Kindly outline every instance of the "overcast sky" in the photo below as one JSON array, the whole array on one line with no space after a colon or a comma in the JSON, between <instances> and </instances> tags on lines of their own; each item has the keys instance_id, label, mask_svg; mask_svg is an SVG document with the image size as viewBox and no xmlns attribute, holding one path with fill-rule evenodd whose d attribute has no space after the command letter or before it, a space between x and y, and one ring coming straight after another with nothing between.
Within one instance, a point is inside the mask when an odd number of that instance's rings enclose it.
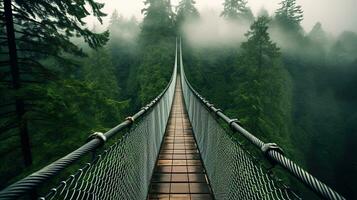
<instances>
[{"instance_id":1,"label":"overcast sky","mask_svg":"<svg viewBox=\"0 0 357 200\"><path fill-rule=\"evenodd\" d=\"M297 0L298 4L301 5L304 11L304 20L302 23L306 31L310 31L313 25L318 21L322 23L325 30L335 34L338 34L345 30L357 31L357 0ZM143 18L141 11L144 7L143 0L98 0L107 4L103 10L107 13L112 13L115 8L125 17L135 16L139 19ZM255 13L264 7L272 14L279 7L278 3L282 0L248 0L248 4ZM221 11L223 8L222 3L223 5L224 0L196 0L196 6L201 12L208 9L212 9ZM180 0L171 0L173 5L177 5Z\"/></svg>"}]
</instances>

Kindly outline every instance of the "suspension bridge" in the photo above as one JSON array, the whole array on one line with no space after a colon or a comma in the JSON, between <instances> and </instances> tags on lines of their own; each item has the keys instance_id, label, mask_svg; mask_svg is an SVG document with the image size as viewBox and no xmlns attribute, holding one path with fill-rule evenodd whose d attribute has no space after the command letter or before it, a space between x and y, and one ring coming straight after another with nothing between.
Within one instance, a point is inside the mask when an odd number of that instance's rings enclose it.
<instances>
[{"instance_id":1,"label":"suspension bridge","mask_svg":"<svg viewBox=\"0 0 357 200\"><path fill-rule=\"evenodd\" d=\"M113 199L137 200L151 199L190 199L194 200L205 199L254 200L267 199L303 199L294 189L284 184L265 168L254 160L253 156L249 152L233 134L238 134L248 141L273 165L278 165L293 176L322 199L341 200L345 198L310 174L285 156L281 148L276 143L265 143L246 130L240 125L239 120L230 118L200 95L190 84L185 75L183 63L181 42L176 42L176 52L174 68L170 82L161 94L137 113L105 133L96 132L90 136L87 143L73 152L32 174L0 191L0 199L39 199L44 200L51 199L96 199L100 200ZM53 185L56 176L67 169L90 153L94 154L92 159L80 167L72 174Z\"/></svg>"}]
</instances>

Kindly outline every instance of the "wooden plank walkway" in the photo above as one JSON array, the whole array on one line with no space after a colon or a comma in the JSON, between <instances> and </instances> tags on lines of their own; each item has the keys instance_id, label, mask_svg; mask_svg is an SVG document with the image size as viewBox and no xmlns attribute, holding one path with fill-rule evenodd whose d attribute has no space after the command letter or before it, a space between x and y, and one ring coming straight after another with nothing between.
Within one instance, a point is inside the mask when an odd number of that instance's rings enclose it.
<instances>
[{"instance_id":1,"label":"wooden plank walkway","mask_svg":"<svg viewBox=\"0 0 357 200\"><path fill-rule=\"evenodd\" d=\"M187 115L184 105L180 80L180 78L178 78L175 90L175 95L173 105L168 123L168 125L153 176L151 182L150 190L148 196L148 200L187 200L209 200L213 198L202 163L198 149L193 135L192 128Z\"/></svg>"}]
</instances>

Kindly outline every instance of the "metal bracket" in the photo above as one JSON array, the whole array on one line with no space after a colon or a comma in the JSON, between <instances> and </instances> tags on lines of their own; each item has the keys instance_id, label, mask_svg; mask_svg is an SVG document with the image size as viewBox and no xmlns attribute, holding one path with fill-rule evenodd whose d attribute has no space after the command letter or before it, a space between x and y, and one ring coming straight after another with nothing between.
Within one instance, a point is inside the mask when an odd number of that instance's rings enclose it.
<instances>
[{"instance_id":1,"label":"metal bracket","mask_svg":"<svg viewBox=\"0 0 357 200\"><path fill-rule=\"evenodd\" d=\"M283 149L280 147L275 143L267 143L265 144L261 147L261 150L266 158L267 158L269 162L270 160L271 167L267 168L268 172L271 172L274 167L276 166L277 162L270 157L268 155L269 152L273 150L278 152L282 154L283 156L284 154Z\"/></svg>"},{"instance_id":2,"label":"metal bracket","mask_svg":"<svg viewBox=\"0 0 357 200\"><path fill-rule=\"evenodd\" d=\"M132 116L131 116L130 116L125 119L129 121L133 124L135 120Z\"/></svg>"},{"instance_id":3,"label":"metal bracket","mask_svg":"<svg viewBox=\"0 0 357 200\"><path fill-rule=\"evenodd\" d=\"M144 107L140 109L146 111L149 110L150 107L148 106L144 106Z\"/></svg>"},{"instance_id":4,"label":"metal bracket","mask_svg":"<svg viewBox=\"0 0 357 200\"><path fill-rule=\"evenodd\" d=\"M269 151L273 150L277 151L282 154L284 154L283 149L276 144L277 143L268 143L264 144L261 148L261 150L265 155L268 154Z\"/></svg>"},{"instance_id":5,"label":"metal bracket","mask_svg":"<svg viewBox=\"0 0 357 200\"><path fill-rule=\"evenodd\" d=\"M92 134L88 137L87 141L90 141L94 139L99 139L103 145L105 143L107 139L105 135L101 132L96 132Z\"/></svg>"},{"instance_id":6,"label":"metal bracket","mask_svg":"<svg viewBox=\"0 0 357 200\"><path fill-rule=\"evenodd\" d=\"M238 119L230 119L232 120L228 120L230 121L228 122L230 127L232 127L232 124L235 123L241 124L240 123Z\"/></svg>"},{"instance_id":7,"label":"metal bracket","mask_svg":"<svg viewBox=\"0 0 357 200\"><path fill-rule=\"evenodd\" d=\"M217 109L216 111L215 109L215 114L219 115L218 114L218 112L222 112L222 110L221 109Z\"/></svg>"}]
</instances>

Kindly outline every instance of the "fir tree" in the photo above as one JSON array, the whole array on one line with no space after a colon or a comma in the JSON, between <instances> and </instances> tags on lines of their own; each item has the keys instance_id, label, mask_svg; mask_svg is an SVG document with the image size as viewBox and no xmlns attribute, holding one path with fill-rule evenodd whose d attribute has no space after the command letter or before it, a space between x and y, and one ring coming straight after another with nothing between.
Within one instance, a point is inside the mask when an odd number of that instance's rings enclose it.
<instances>
[{"instance_id":1,"label":"fir tree","mask_svg":"<svg viewBox=\"0 0 357 200\"><path fill-rule=\"evenodd\" d=\"M233 74L233 78L237 84L235 90L231 93L234 97L234 101L238 108L237 113L242 117L241 121L245 125L254 133L263 138L277 138L276 140L281 141L287 139L289 123L285 123L284 118L287 118L291 111L289 110L290 102L290 85L286 73L281 64L279 49L275 43L271 41L268 31L269 18L262 16L257 19L252 25L246 35L248 40L241 45L242 51L239 56L238 65ZM285 145L289 145L286 141Z\"/></svg>"},{"instance_id":2,"label":"fir tree","mask_svg":"<svg viewBox=\"0 0 357 200\"><path fill-rule=\"evenodd\" d=\"M303 12L301 6L296 4L296 0L284 0L280 3L281 7L276 11L276 18L280 23L288 28L294 28L294 30L298 30L300 27L300 23L303 19Z\"/></svg>"},{"instance_id":3,"label":"fir tree","mask_svg":"<svg viewBox=\"0 0 357 200\"><path fill-rule=\"evenodd\" d=\"M66 1L19 1L5 0L0 4L3 9L1 19L6 28L6 36L2 37L1 50L8 49L8 57L1 61L2 70L6 72L1 80L8 96L5 105L14 105L15 112L5 118L1 118L1 132L11 131L15 128L19 129L25 166L31 165L32 161L30 138L28 126L29 120L31 120L27 114L28 110L34 112L42 110L36 108L37 102L43 97L31 95L31 90L39 84L46 84L56 79L58 71L72 70L76 64L66 58L65 53L77 56L84 56L84 52L69 40L76 36L81 37L88 43L90 47L95 48L104 45L108 39L108 32L100 34L96 34L85 28L83 19L91 13L101 22L101 18L106 15L100 10L105 6L92 0ZM46 65L43 61L50 58L68 69L55 69L50 65ZM8 71L4 70L6 67Z\"/></svg>"},{"instance_id":4,"label":"fir tree","mask_svg":"<svg viewBox=\"0 0 357 200\"><path fill-rule=\"evenodd\" d=\"M222 16L228 19L239 20L248 20L249 22L253 20L254 18L254 17L250 9L250 8L247 7L247 1L245 0L225 0L224 4L223 2L224 9L220 16Z\"/></svg>"},{"instance_id":5,"label":"fir tree","mask_svg":"<svg viewBox=\"0 0 357 200\"><path fill-rule=\"evenodd\" d=\"M181 0L177 8L177 12L176 21L178 31L181 28L182 24L189 20L197 19L199 17L199 13L195 6L195 3L197 3L193 0Z\"/></svg>"},{"instance_id":6,"label":"fir tree","mask_svg":"<svg viewBox=\"0 0 357 200\"><path fill-rule=\"evenodd\" d=\"M142 24L142 30L139 38L139 42L142 60L139 69L140 73L138 79L140 91L140 98L142 105L148 102L158 95L161 90L164 89L170 78L172 72L174 59L175 40L174 21L170 1L166 0L147 0L145 3L148 7L143 10L145 17Z\"/></svg>"},{"instance_id":7,"label":"fir tree","mask_svg":"<svg viewBox=\"0 0 357 200\"><path fill-rule=\"evenodd\" d=\"M142 10L145 16L142 25L141 42L151 42L156 43L162 37L172 36L173 32L174 18L173 13L171 7L170 1L166 0L147 0L143 3L148 7Z\"/></svg>"},{"instance_id":8,"label":"fir tree","mask_svg":"<svg viewBox=\"0 0 357 200\"><path fill-rule=\"evenodd\" d=\"M112 14L110 18L109 25L109 27L115 27L116 25L120 25L119 24L123 19L124 18L120 15L119 14L117 10L115 9Z\"/></svg>"},{"instance_id":9,"label":"fir tree","mask_svg":"<svg viewBox=\"0 0 357 200\"><path fill-rule=\"evenodd\" d=\"M273 59L279 56L279 49L277 46L270 38L268 31L269 26L268 25L269 21L270 21L268 17L263 16L261 17L260 17L251 25L250 30L245 34L248 38L247 42L242 43L242 49L244 49L246 53L250 56L252 61L257 62L257 64L258 68L262 68L264 64L264 60L269 59Z\"/></svg>"}]
</instances>

